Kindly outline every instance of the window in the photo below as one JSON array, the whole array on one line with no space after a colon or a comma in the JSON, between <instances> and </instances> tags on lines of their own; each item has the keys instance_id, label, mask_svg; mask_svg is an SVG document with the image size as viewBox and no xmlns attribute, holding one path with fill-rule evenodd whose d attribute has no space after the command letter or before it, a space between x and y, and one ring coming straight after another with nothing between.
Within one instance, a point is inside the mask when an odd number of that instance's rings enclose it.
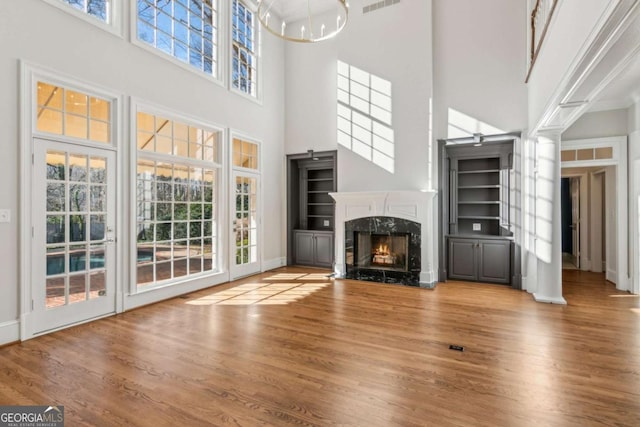
<instances>
[{"instance_id":1,"label":"window","mask_svg":"<svg viewBox=\"0 0 640 427\"><path fill-rule=\"evenodd\" d=\"M106 23L111 23L111 18L110 14L111 8L111 0L57 0L66 4L79 11L96 18Z\"/></svg>"},{"instance_id":2,"label":"window","mask_svg":"<svg viewBox=\"0 0 640 427\"><path fill-rule=\"evenodd\" d=\"M338 143L348 149L393 174L395 154L394 133L392 126L392 111L391 82L345 63L338 61L338 91L337 96L338 100L337 111Z\"/></svg>"},{"instance_id":3,"label":"window","mask_svg":"<svg viewBox=\"0 0 640 427\"><path fill-rule=\"evenodd\" d=\"M38 81L37 90L36 131L78 138L96 142L111 143L111 105L110 101L97 97L44 82Z\"/></svg>"},{"instance_id":4,"label":"window","mask_svg":"<svg viewBox=\"0 0 640 427\"><path fill-rule=\"evenodd\" d=\"M137 0L137 36L139 40L152 46L205 73L217 78L217 24L218 20L217 5L217 0Z\"/></svg>"},{"instance_id":5,"label":"window","mask_svg":"<svg viewBox=\"0 0 640 427\"><path fill-rule=\"evenodd\" d=\"M233 166L252 169L258 169L258 145L254 143L234 138L233 141Z\"/></svg>"},{"instance_id":6,"label":"window","mask_svg":"<svg viewBox=\"0 0 640 427\"><path fill-rule=\"evenodd\" d=\"M232 87L237 90L257 98L257 62L255 36L256 35L254 14L241 1L233 0L232 27Z\"/></svg>"},{"instance_id":7,"label":"window","mask_svg":"<svg viewBox=\"0 0 640 427\"><path fill-rule=\"evenodd\" d=\"M137 112L137 144L138 150L136 196L137 254L137 283L139 287L216 271L218 267L217 254L217 192L219 131L206 129L144 112Z\"/></svg>"}]
</instances>

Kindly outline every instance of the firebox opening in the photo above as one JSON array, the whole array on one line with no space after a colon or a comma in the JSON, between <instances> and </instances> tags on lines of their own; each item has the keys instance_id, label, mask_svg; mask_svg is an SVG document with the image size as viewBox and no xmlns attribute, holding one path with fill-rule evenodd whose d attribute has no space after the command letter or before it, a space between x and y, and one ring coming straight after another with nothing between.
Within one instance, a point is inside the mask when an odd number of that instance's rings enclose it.
<instances>
[{"instance_id":1,"label":"firebox opening","mask_svg":"<svg viewBox=\"0 0 640 427\"><path fill-rule=\"evenodd\" d=\"M409 233L396 233L378 234L367 232L356 232L355 258L357 267L383 270L404 271L408 271Z\"/></svg>"}]
</instances>

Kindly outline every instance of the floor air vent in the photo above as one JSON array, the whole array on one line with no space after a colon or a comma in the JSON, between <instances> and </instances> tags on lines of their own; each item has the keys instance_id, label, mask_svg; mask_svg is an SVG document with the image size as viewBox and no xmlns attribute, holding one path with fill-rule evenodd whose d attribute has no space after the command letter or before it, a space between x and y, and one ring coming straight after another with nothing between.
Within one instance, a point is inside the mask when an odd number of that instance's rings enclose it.
<instances>
[{"instance_id":1,"label":"floor air vent","mask_svg":"<svg viewBox=\"0 0 640 427\"><path fill-rule=\"evenodd\" d=\"M400 2L400 0L383 0L381 1L377 1L363 8L363 14L369 13L382 8L396 4Z\"/></svg>"}]
</instances>

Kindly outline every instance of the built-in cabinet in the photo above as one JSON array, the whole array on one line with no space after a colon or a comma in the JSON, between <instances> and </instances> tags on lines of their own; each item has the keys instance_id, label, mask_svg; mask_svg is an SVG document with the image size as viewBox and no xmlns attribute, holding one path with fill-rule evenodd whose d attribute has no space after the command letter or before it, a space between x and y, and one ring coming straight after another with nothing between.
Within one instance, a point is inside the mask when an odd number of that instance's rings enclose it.
<instances>
[{"instance_id":1,"label":"built-in cabinet","mask_svg":"<svg viewBox=\"0 0 640 427\"><path fill-rule=\"evenodd\" d=\"M334 260L334 246L335 202L329 194L337 190L336 175L336 151L329 152L312 152L288 156L287 186L288 192L288 257L287 264L292 265L303 265L332 268Z\"/></svg>"},{"instance_id":2,"label":"built-in cabinet","mask_svg":"<svg viewBox=\"0 0 640 427\"><path fill-rule=\"evenodd\" d=\"M475 138L441 141L441 224L441 252L445 255L441 263L441 271L445 272L441 280L452 279L507 284L512 284L514 269L513 223L512 219L513 205L511 200L513 185L513 148L517 135L509 134L485 138Z\"/></svg>"}]
</instances>

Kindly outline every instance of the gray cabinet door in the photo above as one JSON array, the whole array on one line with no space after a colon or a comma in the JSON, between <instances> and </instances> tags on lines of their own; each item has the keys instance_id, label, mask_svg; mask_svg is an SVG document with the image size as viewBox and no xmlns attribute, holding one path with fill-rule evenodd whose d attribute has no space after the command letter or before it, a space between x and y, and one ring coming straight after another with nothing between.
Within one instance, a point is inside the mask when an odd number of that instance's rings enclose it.
<instances>
[{"instance_id":1,"label":"gray cabinet door","mask_svg":"<svg viewBox=\"0 0 640 427\"><path fill-rule=\"evenodd\" d=\"M483 282L500 283L510 283L510 265L511 258L510 241L496 240L478 240L478 257L479 261L478 270L478 280Z\"/></svg>"},{"instance_id":2,"label":"gray cabinet door","mask_svg":"<svg viewBox=\"0 0 640 427\"><path fill-rule=\"evenodd\" d=\"M333 261L334 243L333 234L314 234L315 252L315 265L323 267L332 267Z\"/></svg>"},{"instance_id":3,"label":"gray cabinet door","mask_svg":"<svg viewBox=\"0 0 640 427\"><path fill-rule=\"evenodd\" d=\"M468 239L449 238L449 278L453 279L468 280L473 281L477 280L477 264L475 247L478 240Z\"/></svg>"},{"instance_id":4,"label":"gray cabinet door","mask_svg":"<svg viewBox=\"0 0 640 427\"><path fill-rule=\"evenodd\" d=\"M294 260L295 264L308 265L314 265L314 233L312 232L294 230Z\"/></svg>"}]
</instances>

